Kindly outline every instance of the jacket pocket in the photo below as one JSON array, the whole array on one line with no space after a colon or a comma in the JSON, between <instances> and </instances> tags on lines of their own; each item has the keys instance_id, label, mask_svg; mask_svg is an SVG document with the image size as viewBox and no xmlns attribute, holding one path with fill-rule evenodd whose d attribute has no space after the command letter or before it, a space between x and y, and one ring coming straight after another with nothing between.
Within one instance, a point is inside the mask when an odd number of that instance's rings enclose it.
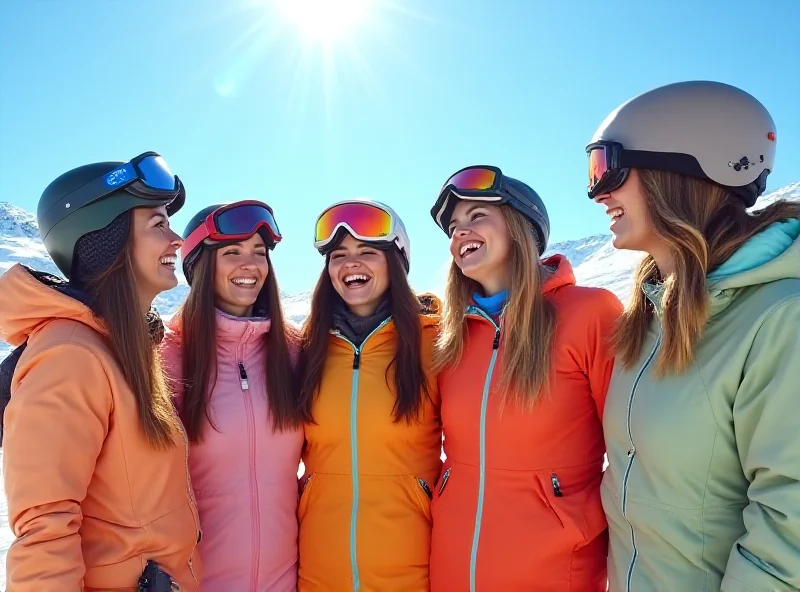
<instances>
[{"instance_id":1,"label":"jacket pocket","mask_svg":"<svg viewBox=\"0 0 800 592\"><path fill-rule=\"evenodd\" d=\"M315 473L310 473L299 481L298 488L299 486L299 493L300 497L298 507L298 520L302 521L303 517L306 513L312 488L315 481L314 482Z\"/></svg>"},{"instance_id":2,"label":"jacket pocket","mask_svg":"<svg viewBox=\"0 0 800 592\"><path fill-rule=\"evenodd\" d=\"M409 476L408 478L411 482L412 490L418 505L423 514L428 521L432 520L431 516L430 505L432 497L432 491L424 479L414 476Z\"/></svg>"},{"instance_id":3,"label":"jacket pocket","mask_svg":"<svg viewBox=\"0 0 800 592\"><path fill-rule=\"evenodd\" d=\"M536 473L536 478L543 496L543 501L571 539L579 546L590 542L606 529L607 523L600 497L600 484L602 473L588 480L584 479L582 484L573 474L575 469L564 469L563 471L551 470Z\"/></svg>"}]
</instances>

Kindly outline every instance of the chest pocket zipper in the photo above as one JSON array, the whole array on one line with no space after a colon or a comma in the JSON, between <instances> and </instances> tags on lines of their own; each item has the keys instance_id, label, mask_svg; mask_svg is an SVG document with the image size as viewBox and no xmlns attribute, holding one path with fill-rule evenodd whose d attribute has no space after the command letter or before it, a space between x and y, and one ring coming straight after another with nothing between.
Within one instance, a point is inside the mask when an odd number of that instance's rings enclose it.
<instances>
[{"instance_id":1,"label":"chest pocket zipper","mask_svg":"<svg viewBox=\"0 0 800 592\"><path fill-rule=\"evenodd\" d=\"M438 496L441 496L444 490L448 480L451 473L452 467L449 467L444 473L441 479L441 483L438 490Z\"/></svg>"}]
</instances>

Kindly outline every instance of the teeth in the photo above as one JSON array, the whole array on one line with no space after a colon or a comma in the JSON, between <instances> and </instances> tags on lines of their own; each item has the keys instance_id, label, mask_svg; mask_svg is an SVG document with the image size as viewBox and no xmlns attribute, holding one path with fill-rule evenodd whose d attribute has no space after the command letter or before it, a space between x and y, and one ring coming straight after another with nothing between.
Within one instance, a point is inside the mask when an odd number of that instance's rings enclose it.
<instances>
[{"instance_id":1,"label":"teeth","mask_svg":"<svg viewBox=\"0 0 800 592\"><path fill-rule=\"evenodd\" d=\"M624 210L621 208L613 208L609 210L608 209L607 214L613 219L611 220L616 220L624 215Z\"/></svg>"},{"instance_id":2,"label":"teeth","mask_svg":"<svg viewBox=\"0 0 800 592\"><path fill-rule=\"evenodd\" d=\"M176 260L177 260L176 256L165 256L160 259L160 262L162 265L173 266L176 264Z\"/></svg>"},{"instance_id":3,"label":"teeth","mask_svg":"<svg viewBox=\"0 0 800 592\"><path fill-rule=\"evenodd\" d=\"M355 274L353 275L349 275L344 278L344 283L348 284L355 281L359 281L360 280L365 282L369 280L369 279L366 275L360 274Z\"/></svg>"},{"instance_id":4,"label":"teeth","mask_svg":"<svg viewBox=\"0 0 800 592\"><path fill-rule=\"evenodd\" d=\"M471 243L463 244L460 250L460 254L463 258L463 256L467 251L474 250L476 250L482 246L481 243L477 243L475 242Z\"/></svg>"},{"instance_id":5,"label":"teeth","mask_svg":"<svg viewBox=\"0 0 800 592\"><path fill-rule=\"evenodd\" d=\"M256 279L254 278L234 278L231 280L234 284L241 285L252 285L256 284Z\"/></svg>"}]
</instances>

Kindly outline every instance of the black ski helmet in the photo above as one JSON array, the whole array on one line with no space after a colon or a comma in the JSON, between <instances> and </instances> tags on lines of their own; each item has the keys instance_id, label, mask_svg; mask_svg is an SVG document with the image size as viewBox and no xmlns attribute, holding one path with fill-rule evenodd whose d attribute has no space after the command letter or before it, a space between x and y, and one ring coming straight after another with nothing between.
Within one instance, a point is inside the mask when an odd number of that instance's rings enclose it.
<instances>
[{"instance_id":1,"label":"black ski helmet","mask_svg":"<svg viewBox=\"0 0 800 592\"><path fill-rule=\"evenodd\" d=\"M63 173L46 187L38 202L37 217L40 235L45 247L55 264L67 279L71 279L76 244L82 236L104 228L113 222L119 215L136 207L156 207L165 205L170 217L182 207L185 200L185 191L176 176L176 194L169 196L140 196L124 188L108 193L79 197L79 190L90 183L123 167L127 163L114 161L108 161L84 165ZM71 200L73 194L79 199Z\"/></svg>"},{"instance_id":2,"label":"black ski helmet","mask_svg":"<svg viewBox=\"0 0 800 592\"><path fill-rule=\"evenodd\" d=\"M546 207L537 192L524 182L503 174L501 187L498 191L504 195L502 202L481 200L487 203L496 205L500 203L508 204L521 213L532 223L540 256L544 253L548 246L550 230L550 222ZM473 199L467 196L462 197L453 193L453 189L451 185L444 199L439 198L430 211L431 215L438 226L449 236L448 229L453 212L458 201ZM444 187L440 196L449 188Z\"/></svg>"}]
</instances>

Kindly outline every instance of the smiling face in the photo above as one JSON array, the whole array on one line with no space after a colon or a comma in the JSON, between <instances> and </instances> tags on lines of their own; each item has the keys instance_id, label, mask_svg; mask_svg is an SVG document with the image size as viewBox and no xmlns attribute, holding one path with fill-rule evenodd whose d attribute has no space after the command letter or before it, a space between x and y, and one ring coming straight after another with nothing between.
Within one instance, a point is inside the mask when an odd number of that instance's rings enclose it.
<instances>
[{"instance_id":1,"label":"smiling face","mask_svg":"<svg viewBox=\"0 0 800 592\"><path fill-rule=\"evenodd\" d=\"M389 286L389 273L386 253L367 243L358 241L348 233L338 247L331 252L328 267L331 282L350 310L358 316L368 316L374 313Z\"/></svg>"},{"instance_id":2,"label":"smiling face","mask_svg":"<svg viewBox=\"0 0 800 592\"><path fill-rule=\"evenodd\" d=\"M166 208L162 206L155 208L134 208L132 215L133 241L131 252L131 259L138 292L143 306L149 307L155 297L160 293L174 288L178 283L175 271L177 252L183 242L180 236L171 230Z\"/></svg>"},{"instance_id":3,"label":"smiling face","mask_svg":"<svg viewBox=\"0 0 800 592\"><path fill-rule=\"evenodd\" d=\"M454 261L464 275L480 284L486 295L493 295L508 287L508 265L511 249L511 241L507 223L499 206L462 200L454 208L448 229L451 236L450 251Z\"/></svg>"},{"instance_id":4,"label":"smiling face","mask_svg":"<svg viewBox=\"0 0 800 592\"><path fill-rule=\"evenodd\" d=\"M623 185L612 192L595 197L593 201L604 206L611 220L610 229L613 235L613 244L615 248L621 249L650 252L657 240L647 208L645 193L637 169L631 169L627 179Z\"/></svg>"},{"instance_id":5,"label":"smiling face","mask_svg":"<svg viewBox=\"0 0 800 592\"><path fill-rule=\"evenodd\" d=\"M267 248L261 234L257 233L245 241L224 246L215 250L215 274L214 278L215 304L222 311L235 317L246 317L251 315L254 304L269 274L269 265L267 257Z\"/></svg>"}]
</instances>

